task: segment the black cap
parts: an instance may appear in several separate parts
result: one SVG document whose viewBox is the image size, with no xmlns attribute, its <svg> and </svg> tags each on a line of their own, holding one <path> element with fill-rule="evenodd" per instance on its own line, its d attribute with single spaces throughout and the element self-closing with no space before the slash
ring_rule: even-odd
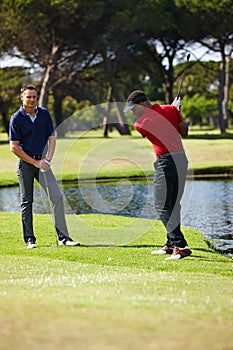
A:
<svg viewBox="0 0 233 350">
<path fill-rule="evenodd" d="M 133 109 L 135 105 L 140 103 L 141 102 L 147 101 L 148 99 L 144 92 L 139 90 L 135 90 L 129 95 L 127 99 L 128 105 L 124 110 L 124 112 L 128 112 Z"/>
</svg>

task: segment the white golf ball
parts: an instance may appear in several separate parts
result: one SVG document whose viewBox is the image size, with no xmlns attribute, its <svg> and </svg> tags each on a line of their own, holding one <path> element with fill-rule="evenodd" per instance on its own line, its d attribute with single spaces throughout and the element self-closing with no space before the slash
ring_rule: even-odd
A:
<svg viewBox="0 0 233 350">
<path fill-rule="evenodd" d="M 108 261 L 112 261 L 112 258 L 110 257 L 109 256 Z"/>
</svg>

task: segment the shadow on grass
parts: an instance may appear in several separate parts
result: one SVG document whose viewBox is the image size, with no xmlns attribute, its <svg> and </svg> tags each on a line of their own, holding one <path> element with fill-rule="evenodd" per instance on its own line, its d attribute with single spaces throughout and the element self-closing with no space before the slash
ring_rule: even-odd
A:
<svg viewBox="0 0 233 350">
<path fill-rule="evenodd" d="M 58 137 L 59 140 L 69 140 L 86 139 L 97 139 L 112 138 L 110 137 L 104 137 L 104 135 L 93 135 L 89 136 L 84 134 L 85 135 L 68 135 L 64 137 Z"/>
<path fill-rule="evenodd" d="M 233 139 L 233 135 L 232 133 L 218 134 L 211 134 L 205 133 L 207 134 L 192 134 L 187 137 L 187 139 L 209 139 L 213 140 L 222 139 Z"/>
<path fill-rule="evenodd" d="M 80 247 L 91 248 L 114 248 L 114 247 L 118 248 L 133 249 L 137 249 L 154 248 L 161 249 L 161 245 L 157 244 L 133 244 L 125 245 L 107 244 L 89 244 L 91 245 L 85 244 L 81 244 Z M 200 248 L 192 247 L 191 249 L 197 252 L 198 251 L 205 253 L 216 255 L 217 252 L 213 250 L 211 250 L 207 248 Z M 47 245 L 46 245 L 47 247 L 49 246 Z M 193 253 L 192 256 L 194 256 Z"/>
<path fill-rule="evenodd" d="M 137 248 L 139 249 L 144 248 L 154 248 L 156 247 L 161 248 L 161 245 L 157 246 L 159 245 L 146 244 L 138 245 L 131 245 L 133 244 L 126 245 L 108 244 L 99 244 L 89 245 L 81 244 L 81 247 L 92 248 L 106 248 L 110 247 L 115 248 L 113 247 L 122 248 L 132 249 Z"/>
</svg>

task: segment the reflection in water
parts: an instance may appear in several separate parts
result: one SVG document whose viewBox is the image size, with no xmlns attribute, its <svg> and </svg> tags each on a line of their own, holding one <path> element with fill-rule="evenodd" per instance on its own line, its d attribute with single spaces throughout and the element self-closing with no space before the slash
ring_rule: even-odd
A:
<svg viewBox="0 0 233 350">
<path fill-rule="evenodd" d="M 151 219 L 156 219 L 153 195 L 153 183 L 133 182 L 121 180 L 116 184 L 92 184 L 77 186 L 79 185 L 64 185 L 63 189 L 67 213 L 83 214 L 92 213 L 99 213 L 121 215 L 132 217 L 141 217 Z M 203 232 L 206 238 L 217 238 L 232 242 L 233 236 L 233 181 L 211 181 L 187 181 L 184 196 L 182 200 L 182 225 L 184 225 L 196 228 Z M 20 196 L 18 188 L 4 188 L 0 190 L 0 211 L 20 211 Z M 46 213 L 41 196 L 40 188 L 36 188 L 34 198 L 34 212 L 39 213 Z"/>
<path fill-rule="evenodd" d="M 152 194 L 150 188 L 151 186 L 146 184 L 134 183 L 135 184 L 121 185 L 123 184 L 113 185 L 94 185 L 74 187 L 66 186 L 64 188 L 64 194 L 72 210 L 76 214 L 99 213 L 121 215 L 131 217 L 155 218 L 154 210 L 148 213 L 149 207 L 148 201 L 151 201 L 151 205 L 153 206 Z"/>
<path fill-rule="evenodd" d="M 233 182 L 221 181 L 196 181 L 194 187 L 190 207 L 183 221 L 185 225 L 197 228 L 204 232 L 206 237 L 216 236 L 220 238 L 224 236 L 233 238 Z"/>
</svg>

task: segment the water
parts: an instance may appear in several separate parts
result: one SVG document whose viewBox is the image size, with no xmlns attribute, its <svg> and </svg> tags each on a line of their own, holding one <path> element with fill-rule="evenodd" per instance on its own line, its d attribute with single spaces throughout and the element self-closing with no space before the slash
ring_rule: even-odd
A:
<svg viewBox="0 0 233 350">
<path fill-rule="evenodd" d="M 187 181 L 184 194 L 182 201 L 182 225 L 193 227 L 203 232 L 205 238 L 210 238 L 214 240 L 216 246 L 227 255 L 232 255 L 233 249 L 233 181 L 216 181 Z M 153 189 L 153 182 L 131 182 L 127 180 L 121 180 L 116 183 L 104 184 L 64 185 L 62 189 L 64 193 L 66 212 L 76 214 L 99 213 L 132 217 L 139 217 L 151 219 L 157 219 L 154 208 Z M 16 212 L 20 212 L 20 196 L 18 188 L 4 188 L 0 190 L 0 211 Z M 41 198 L 41 190 L 36 187 L 34 198 L 34 213 L 44 213 L 49 209 L 44 207 L 44 202 Z"/>
</svg>

